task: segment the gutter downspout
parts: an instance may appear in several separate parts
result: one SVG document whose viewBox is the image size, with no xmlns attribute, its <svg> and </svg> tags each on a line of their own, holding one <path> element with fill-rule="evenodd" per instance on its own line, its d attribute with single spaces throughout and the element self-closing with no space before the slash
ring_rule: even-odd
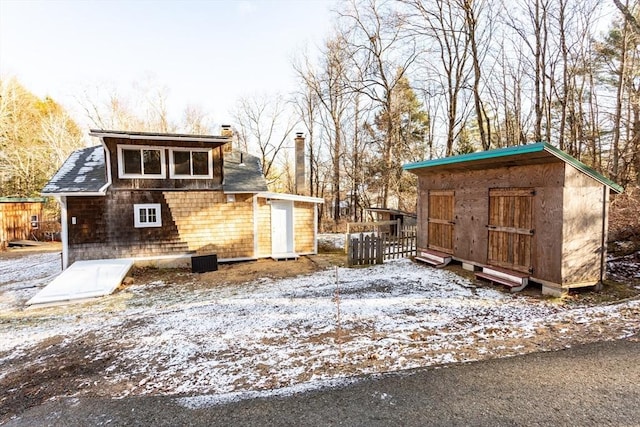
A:
<svg viewBox="0 0 640 427">
<path fill-rule="evenodd" d="M 102 146 L 103 146 L 105 158 L 106 174 L 106 184 L 98 191 L 103 191 L 106 193 L 107 188 L 112 184 L 111 165 L 110 153 L 102 135 L 99 139 Z"/>
<path fill-rule="evenodd" d="M 68 224 L 67 203 L 66 196 L 61 196 L 56 198 L 61 208 L 61 230 L 62 252 L 62 270 L 65 270 L 68 266 L 69 257 L 68 244 Z"/>
<path fill-rule="evenodd" d="M 600 260 L 600 264 L 599 281 L 595 287 L 596 291 L 602 290 L 605 273 L 606 242 L 606 236 L 607 214 L 606 205 L 607 207 L 607 186 L 603 184 L 602 203 L 602 214 L 601 237 Z"/>
</svg>

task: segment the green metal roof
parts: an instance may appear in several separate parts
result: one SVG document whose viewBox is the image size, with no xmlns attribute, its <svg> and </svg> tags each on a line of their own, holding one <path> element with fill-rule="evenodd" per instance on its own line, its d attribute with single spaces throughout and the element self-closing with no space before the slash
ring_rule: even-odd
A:
<svg viewBox="0 0 640 427">
<path fill-rule="evenodd" d="M 624 191 L 622 187 L 568 154 L 547 143 L 541 142 L 537 143 L 503 148 L 436 159 L 407 164 L 403 165 L 404 170 L 411 171 L 417 169 L 458 164 L 462 163 L 501 158 L 526 154 L 540 152 L 547 152 L 561 160 L 567 163 L 596 180 L 607 186 L 618 193 Z"/>
<path fill-rule="evenodd" d="M 14 203 L 35 202 L 43 203 L 47 200 L 45 198 L 31 197 L 32 198 L 26 197 L 0 197 L 0 203 Z"/>
</svg>

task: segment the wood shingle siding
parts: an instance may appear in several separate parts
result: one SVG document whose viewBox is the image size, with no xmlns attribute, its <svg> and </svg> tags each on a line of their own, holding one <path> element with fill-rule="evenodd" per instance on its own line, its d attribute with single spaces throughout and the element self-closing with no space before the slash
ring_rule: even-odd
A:
<svg viewBox="0 0 640 427">
<path fill-rule="evenodd" d="M 223 168 L 223 164 L 221 160 L 222 152 L 222 145 L 203 142 L 196 142 L 182 143 L 178 147 L 174 141 L 152 140 L 144 140 L 144 146 L 151 147 L 156 147 L 165 150 L 164 162 L 165 170 L 165 179 L 154 179 L 140 178 L 136 179 L 126 178 L 120 178 L 118 174 L 118 145 L 123 145 L 130 146 L 132 143 L 130 139 L 110 138 L 104 138 L 105 143 L 109 153 L 110 165 L 112 177 L 112 189 L 152 189 L 167 190 L 171 189 L 198 190 L 222 190 Z M 212 149 L 213 159 L 213 179 L 173 179 L 169 177 L 170 159 L 169 150 L 173 148 Z"/>
<path fill-rule="evenodd" d="M 258 256 L 262 257 L 271 255 L 272 250 L 271 233 L 271 206 L 267 203 L 267 199 L 263 198 L 258 198 L 257 204 L 258 206 L 258 213 L 257 211 L 258 219 L 257 231 L 258 247 Z"/>
<path fill-rule="evenodd" d="M 181 238 L 177 228 L 171 218 L 170 210 L 161 192 L 150 191 L 112 191 L 105 196 L 69 198 L 66 205 L 69 213 L 67 220 L 69 253 L 70 263 L 76 260 L 131 257 L 143 257 L 181 253 L 185 253 L 189 250 L 188 246 Z M 162 227 L 134 228 L 134 204 L 156 203 L 161 205 Z"/>
<path fill-rule="evenodd" d="M 313 203 L 294 202 L 294 224 L 295 246 L 295 251 L 299 253 L 313 253 L 315 250 L 315 219 L 314 212 L 316 208 Z"/>
<path fill-rule="evenodd" d="M 189 192 L 163 192 L 164 196 L 170 208 L 171 216 L 174 223 L 182 240 L 188 243 L 189 250 L 201 253 L 216 253 L 219 259 L 240 258 L 249 258 L 254 257 L 253 195 L 247 194 L 235 194 L 235 202 L 227 202 L 226 195 L 220 192 L 207 192 L 191 191 Z"/>
</svg>

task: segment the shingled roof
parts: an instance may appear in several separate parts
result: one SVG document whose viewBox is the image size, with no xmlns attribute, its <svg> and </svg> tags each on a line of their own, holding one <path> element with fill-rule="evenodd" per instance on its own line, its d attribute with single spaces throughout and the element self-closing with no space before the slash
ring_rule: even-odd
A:
<svg viewBox="0 0 640 427">
<path fill-rule="evenodd" d="M 224 170 L 223 191 L 226 193 L 248 193 L 263 192 L 267 191 L 267 184 L 262 169 L 261 163 L 259 158 L 242 152 L 230 152 L 224 154 Z"/>
<path fill-rule="evenodd" d="M 104 149 L 102 145 L 77 150 L 73 152 L 42 190 L 42 195 L 75 195 L 80 196 L 105 195 L 109 185 L 106 175 Z M 245 153 L 233 152 L 224 154 L 224 175 L 223 190 L 227 193 L 255 193 L 267 191 L 267 185 L 262 170 L 260 159 Z"/>
<path fill-rule="evenodd" d="M 82 195 L 105 195 L 108 184 L 106 176 L 104 154 L 104 148 L 100 145 L 91 147 L 74 151 L 67 159 L 56 173 L 45 186 L 42 191 L 42 195 L 63 195 L 68 193 Z"/>
</svg>

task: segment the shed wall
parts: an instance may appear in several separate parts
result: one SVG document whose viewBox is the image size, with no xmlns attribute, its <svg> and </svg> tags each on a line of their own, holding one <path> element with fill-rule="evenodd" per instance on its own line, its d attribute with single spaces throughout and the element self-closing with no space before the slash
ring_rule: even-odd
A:
<svg viewBox="0 0 640 427">
<path fill-rule="evenodd" d="M 421 172 L 419 179 L 418 225 L 418 245 L 422 248 L 427 248 L 428 236 L 427 218 L 428 212 L 428 190 L 455 190 L 455 208 L 454 257 L 460 260 L 477 264 L 486 264 L 487 260 L 489 195 L 489 188 L 531 188 L 535 190 L 533 216 L 535 233 L 533 237 L 532 252 L 532 265 L 535 277 L 552 282 L 559 283 L 561 279 L 562 231 L 562 204 L 564 176 L 564 162 L 556 162 L 545 164 L 507 167 L 482 170 L 468 170 L 456 172 Z"/>
<path fill-rule="evenodd" d="M 32 215 L 37 215 L 39 220 L 42 221 L 43 205 L 41 202 L 6 202 L 0 203 L 0 247 L 6 247 L 11 240 L 26 240 L 31 238 L 32 229 L 30 220 Z"/>
<path fill-rule="evenodd" d="M 590 282 L 594 284 L 599 281 L 602 232 L 603 186 L 579 171 L 572 167 L 567 167 L 565 180 L 563 213 L 564 217 L 564 224 L 562 234 L 562 284 L 566 285 Z M 605 203 L 608 209 L 608 189 L 603 193 L 606 198 Z M 606 242 L 607 220 L 605 215 L 605 235 L 604 242 Z"/>
</svg>

